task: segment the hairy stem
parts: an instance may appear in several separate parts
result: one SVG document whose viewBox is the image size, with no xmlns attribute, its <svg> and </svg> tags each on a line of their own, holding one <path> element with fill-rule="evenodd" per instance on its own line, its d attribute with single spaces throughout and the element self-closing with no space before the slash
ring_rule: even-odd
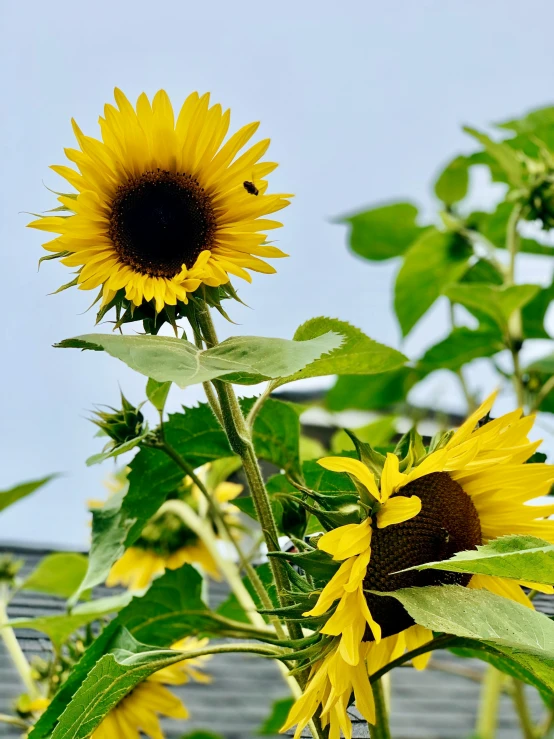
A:
<svg viewBox="0 0 554 739">
<path fill-rule="evenodd" d="M 500 697 L 502 693 L 504 680 L 504 675 L 493 667 L 489 665 L 486 670 L 481 693 L 480 702 L 475 732 L 479 739 L 493 739 L 496 735 Z"/>
</svg>

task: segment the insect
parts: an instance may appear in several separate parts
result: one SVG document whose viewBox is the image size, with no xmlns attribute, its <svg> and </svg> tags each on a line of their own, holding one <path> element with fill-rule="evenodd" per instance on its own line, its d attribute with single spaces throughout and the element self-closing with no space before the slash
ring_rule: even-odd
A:
<svg viewBox="0 0 554 739">
<path fill-rule="evenodd" d="M 258 196 L 259 192 L 258 188 L 255 186 L 254 182 L 250 181 L 245 181 L 244 180 L 243 185 L 246 191 L 250 194 L 256 196 Z"/>
</svg>

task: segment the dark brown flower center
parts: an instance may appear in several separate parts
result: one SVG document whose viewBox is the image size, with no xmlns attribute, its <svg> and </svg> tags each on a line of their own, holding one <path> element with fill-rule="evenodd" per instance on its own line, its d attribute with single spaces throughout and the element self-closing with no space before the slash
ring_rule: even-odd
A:
<svg viewBox="0 0 554 739">
<path fill-rule="evenodd" d="M 208 249 L 213 244 L 216 222 L 211 200 L 196 180 L 188 175 L 158 170 L 133 178 L 118 188 L 111 207 L 109 234 L 120 260 L 137 271 L 151 276 L 171 278 L 180 272 L 183 264 L 191 269 L 201 251 Z"/>
<path fill-rule="evenodd" d="M 436 472 L 415 480 L 401 489 L 397 494 L 409 497 L 416 494 L 422 501 L 422 510 L 414 519 L 379 530 L 374 524 L 371 546 L 371 558 L 364 584 L 364 589 L 386 592 L 408 587 L 445 584 L 468 585 L 470 575 L 429 570 L 392 574 L 404 569 L 429 562 L 447 559 L 459 551 L 474 549 L 482 543 L 480 520 L 472 500 L 446 472 Z M 367 594 L 366 598 L 373 617 L 382 626 L 383 637 L 395 634 L 411 626 L 414 622 L 400 602 L 393 598 Z M 371 640 L 372 636 L 368 629 L 365 636 L 365 640 Z"/>
</svg>

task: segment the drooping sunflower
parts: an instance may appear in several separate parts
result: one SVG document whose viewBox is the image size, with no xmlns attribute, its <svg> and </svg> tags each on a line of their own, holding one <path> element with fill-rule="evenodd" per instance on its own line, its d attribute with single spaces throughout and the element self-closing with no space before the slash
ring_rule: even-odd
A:
<svg viewBox="0 0 554 739">
<path fill-rule="evenodd" d="M 260 161 L 270 146 L 267 138 L 243 151 L 260 124 L 248 124 L 226 139 L 230 123 L 230 110 L 223 111 L 220 104 L 210 105 L 210 94 L 191 93 L 176 116 L 166 91 L 158 91 L 151 102 L 143 92 L 134 107 L 120 90 L 115 89 L 115 105 L 107 104 L 99 120 L 101 139 L 85 136 L 73 120 L 73 128 L 79 149 L 65 149 L 66 156 L 77 168 L 55 165 L 51 167 L 77 191 L 73 194 L 59 195 L 63 215 L 48 215 L 28 224 L 32 227 L 59 235 L 43 245 L 67 266 L 78 268 L 75 283 L 82 290 L 101 288 L 103 306 L 119 298 L 135 306 L 152 302 L 157 314 L 166 307 L 188 302 L 188 296 L 202 284 L 215 288 L 229 282 L 230 274 L 251 281 L 249 270 L 268 274 L 276 271 L 263 259 L 287 256 L 278 248 L 265 242 L 267 232 L 283 224 L 264 217 L 289 205 L 288 194 L 268 194 L 266 176 L 276 168 L 276 163 Z"/>
<path fill-rule="evenodd" d="M 401 472 L 399 456 L 388 453 L 379 478 L 361 461 L 344 457 L 323 458 L 318 464 L 329 470 L 348 473 L 375 503 L 365 521 L 339 527 L 323 535 L 316 545 L 342 565 L 320 593 L 316 604 L 305 616 L 329 615 L 320 632 L 334 637 L 333 647 L 313 669 L 305 692 L 292 708 L 283 731 L 297 724 L 296 739 L 320 705 L 323 724 L 330 726 L 330 738 L 351 737 L 352 728 L 347 709 L 352 700 L 369 724 L 375 722 L 375 711 L 369 677 L 397 657 L 430 641 L 433 633 L 415 623 L 399 601 L 391 597 L 373 595 L 370 591 L 390 592 L 401 588 L 448 584 L 484 589 L 533 608 L 521 585 L 552 593 L 551 587 L 489 576 L 444 572 L 434 570 L 403 572 L 406 568 L 447 558 L 508 534 L 532 535 L 554 543 L 554 522 L 547 519 L 554 511 L 554 505 L 525 505 L 533 499 L 548 493 L 554 481 L 554 466 L 541 463 L 526 463 L 541 442 L 529 442 L 528 435 L 534 423 L 534 416 L 523 417 L 520 409 L 493 420 L 487 420 L 495 398 L 494 393 L 451 435 L 445 435 L 433 450 L 408 459 Z M 414 668 L 424 669 L 429 653 L 413 659 Z"/>
<path fill-rule="evenodd" d="M 198 565 L 215 580 L 221 580 L 221 573 L 209 549 L 201 538 L 193 531 L 175 514 L 167 512 L 153 518 L 146 526 L 135 544 L 127 549 L 119 560 L 113 565 L 106 582 L 109 587 L 122 585 L 132 590 L 145 588 L 166 569 L 175 570 L 187 563 Z M 235 526 L 239 521 L 236 515 L 238 509 L 229 502 L 242 492 L 243 485 L 225 481 L 218 484 L 213 493 L 219 504 L 228 525 Z M 192 486 L 189 496 L 193 504 L 202 504 L 203 500 L 195 486 Z"/>
<path fill-rule="evenodd" d="M 126 739 L 139 739 L 143 734 L 151 739 L 165 739 L 159 721 L 159 715 L 177 719 L 186 719 L 190 715 L 182 702 L 163 685 L 182 685 L 191 679 L 205 683 L 210 682 L 210 677 L 199 670 L 211 656 L 205 656 L 184 661 L 158 671 L 143 682 L 139 684 L 112 709 L 93 733 L 91 739 L 114 739 L 118 737 Z M 188 637 L 172 645 L 172 649 L 187 651 L 201 648 L 208 643 L 207 639 L 198 640 L 193 637 Z"/>
</svg>

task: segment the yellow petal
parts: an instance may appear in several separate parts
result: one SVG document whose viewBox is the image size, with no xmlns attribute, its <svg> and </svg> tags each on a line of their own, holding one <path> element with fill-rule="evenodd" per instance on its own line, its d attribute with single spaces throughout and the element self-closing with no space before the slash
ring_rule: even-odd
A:
<svg viewBox="0 0 554 739">
<path fill-rule="evenodd" d="M 378 529 L 384 528 L 390 525 L 402 523 L 418 515 L 422 506 L 420 498 L 416 496 L 407 497 L 403 496 L 394 496 L 387 501 L 378 512 L 376 517 Z"/>
<path fill-rule="evenodd" d="M 374 475 L 361 461 L 346 457 L 329 457 L 318 460 L 318 464 L 330 471 L 345 472 L 354 475 L 379 502 L 381 498 L 376 484 Z"/>
</svg>

